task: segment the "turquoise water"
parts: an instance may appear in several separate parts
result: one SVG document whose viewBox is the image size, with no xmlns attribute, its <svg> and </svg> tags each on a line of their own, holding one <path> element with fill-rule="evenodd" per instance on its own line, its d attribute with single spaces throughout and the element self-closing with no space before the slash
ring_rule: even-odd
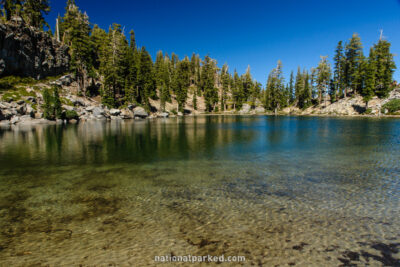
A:
<svg viewBox="0 0 400 267">
<path fill-rule="evenodd" d="M 21 127 L 0 130 L 0 266 L 155 266 L 154 257 L 158 255 L 205 255 L 246 256 L 243 265 L 276 266 L 337 266 L 342 265 L 400 266 L 400 119 L 287 117 L 205 116 L 137 121 L 88 122 L 77 125 Z"/>
</svg>

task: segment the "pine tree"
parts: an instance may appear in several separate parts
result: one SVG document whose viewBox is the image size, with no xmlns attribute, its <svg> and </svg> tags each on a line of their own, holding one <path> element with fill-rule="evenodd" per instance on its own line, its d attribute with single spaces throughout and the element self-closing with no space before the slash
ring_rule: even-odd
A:
<svg viewBox="0 0 400 267">
<path fill-rule="evenodd" d="M 184 112 L 184 109 L 186 102 L 188 91 L 188 89 L 190 85 L 190 64 L 189 60 L 186 56 L 183 60 L 177 63 L 177 66 L 174 85 L 173 91 L 174 90 L 178 104 L 178 109 L 180 112 Z"/>
<path fill-rule="evenodd" d="M 43 109 L 43 114 L 44 118 L 49 120 L 54 119 L 53 116 L 52 102 L 52 98 L 50 92 L 48 88 L 45 88 L 42 94 L 44 103 L 42 107 Z"/>
<path fill-rule="evenodd" d="M 54 102 L 54 115 L 57 119 L 61 119 L 62 117 L 62 110 L 60 98 L 59 93 L 59 88 L 58 86 L 54 86 L 53 88 Z"/>
<path fill-rule="evenodd" d="M 249 98 L 253 96 L 253 92 L 254 88 L 253 80 L 250 71 L 250 66 L 248 66 L 245 73 L 242 78 L 243 83 L 243 87 L 242 100 L 244 102 L 249 101 Z M 254 99 L 251 99 L 251 102 L 254 102 Z"/>
<path fill-rule="evenodd" d="M 365 87 L 363 88 L 362 95 L 363 97 L 367 107 L 368 109 L 368 103 L 372 98 L 374 96 L 376 83 L 375 79 L 377 70 L 376 67 L 375 56 L 375 52 L 373 48 L 371 48 L 368 60 L 367 69 L 366 67 Z"/>
<path fill-rule="evenodd" d="M 334 79 L 330 79 L 329 86 L 329 94 L 331 103 L 333 103 L 337 101 L 337 89 L 335 84 Z"/>
<path fill-rule="evenodd" d="M 342 41 L 339 41 L 339 42 L 336 49 L 334 59 L 334 70 L 333 85 L 335 93 L 331 92 L 333 93 L 330 94 L 335 96 L 335 99 L 338 93 L 341 97 L 344 93 L 344 79 L 343 81 L 344 76 L 345 62 L 345 58 L 343 52 L 343 48 Z"/>
<path fill-rule="evenodd" d="M 0 6 L 1 4 L 3 11 L 4 9 L 3 14 L 6 20 L 9 21 L 13 15 L 19 15 L 18 13 L 21 11 L 22 7 L 22 0 L 1 0 L 0 2 Z"/>
<path fill-rule="evenodd" d="M 298 107 L 300 105 L 299 100 L 300 102 L 300 97 L 304 89 L 304 78 L 301 72 L 301 70 L 299 66 L 296 74 L 295 89 L 295 102 Z"/>
<path fill-rule="evenodd" d="M 362 50 L 362 44 L 359 36 L 355 32 L 349 42 L 346 46 L 346 53 L 345 51 L 346 59 L 344 75 L 345 90 L 344 96 L 347 97 L 348 89 L 352 89 L 354 93 L 360 92 L 362 73 L 360 67 L 364 58 Z"/>
<path fill-rule="evenodd" d="M 135 33 L 132 29 L 130 32 L 130 47 L 133 51 L 137 50 L 136 44 Z"/>
<path fill-rule="evenodd" d="M 62 119 L 62 110 L 60 98 L 59 94 L 59 90 L 58 86 L 53 86 L 50 92 L 50 89 L 46 88 L 43 91 L 43 97 L 44 103 L 42 107 L 44 111 L 44 118 L 51 120 L 58 119 Z"/>
<path fill-rule="evenodd" d="M 50 27 L 47 23 L 44 18 L 44 15 L 46 15 L 50 12 L 50 8 L 49 1 L 47 0 L 25 0 L 23 7 L 22 16 L 28 24 L 32 26 L 43 30 L 44 26 Z"/>
<path fill-rule="evenodd" d="M 284 81 L 282 70 L 282 65 L 281 61 L 278 61 L 277 66 L 276 68 L 272 70 L 270 74 L 267 82 L 266 93 L 266 101 L 265 105 L 267 109 L 273 110 L 275 114 L 276 114 L 279 109 L 283 107 L 285 100 L 283 96 L 285 90 Z"/>
<path fill-rule="evenodd" d="M 221 95 L 220 106 L 220 110 L 222 111 L 226 110 L 227 94 L 229 90 L 230 80 L 229 74 L 228 72 L 228 68 L 227 64 L 224 64 L 221 71 L 222 89 Z"/>
<path fill-rule="evenodd" d="M 201 80 L 202 82 L 202 89 L 206 106 L 206 111 L 211 112 L 215 109 L 215 105 L 218 101 L 218 94 L 217 89 L 215 86 L 215 81 L 216 65 L 214 61 L 208 56 L 206 56 L 204 61 L 203 63 Z"/>
<path fill-rule="evenodd" d="M 396 67 L 393 58 L 393 54 L 389 52 L 391 44 L 387 41 L 381 38 L 378 43 L 374 47 L 374 56 L 376 64 L 375 90 L 375 94 L 379 97 L 386 97 L 392 88 L 391 85 L 393 81 L 393 74 Z"/>
<path fill-rule="evenodd" d="M 329 62 L 327 60 L 327 56 L 321 56 L 321 60 L 317 68 L 317 81 L 316 79 L 318 91 L 318 102 L 320 106 L 322 99 L 323 95 L 324 96 L 326 97 L 327 89 L 329 88 L 329 84 L 331 75 L 331 70 Z"/>
<path fill-rule="evenodd" d="M 62 37 L 62 41 L 68 45 L 71 58 L 71 64 L 70 62 L 71 69 L 75 74 L 79 87 L 79 93 L 86 89 L 86 85 L 85 83 L 88 73 L 92 72 L 93 64 L 92 52 L 93 48 L 90 38 L 91 29 L 90 26 L 89 19 L 86 13 L 82 13 L 76 5 L 74 1 L 69 0 L 66 8 L 66 12 L 60 23 L 60 34 Z"/>
<path fill-rule="evenodd" d="M 147 109 L 150 110 L 150 106 L 149 97 L 154 99 L 157 97 L 156 90 L 156 84 L 154 75 L 153 64 L 151 57 L 145 48 L 146 47 L 142 47 L 140 54 L 140 61 L 139 65 L 137 82 L 141 103 L 144 104 Z"/>
<path fill-rule="evenodd" d="M 169 89 L 170 91 L 170 77 L 168 65 L 168 61 L 169 61 L 168 57 L 163 55 L 163 54 L 160 50 L 157 54 L 157 56 L 155 66 L 155 73 L 156 85 L 159 91 L 161 108 L 164 112 L 165 108 L 165 104 L 170 98 Z"/>
<path fill-rule="evenodd" d="M 294 74 L 292 70 L 291 72 L 289 86 L 289 104 L 293 104 L 294 103 L 296 96 L 295 98 L 295 93 L 294 78 Z"/>
<path fill-rule="evenodd" d="M 242 104 L 241 100 L 242 84 L 239 76 L 235 68 L 234 73 L 234 75 L 231 84 L 231 91 L 233 103 L 233 107 L 235 110 L 239 110 L 241 108 Z"/>
<path fill-rule="evenodd" d="M 194 110 L 197 110 L 197 92 L 195 91 L 193 95 L 193 101 L 192 99 L 193 105 Z"/>
<path fill-rule="evenodd" d="M 102 98 L 102 102 L 106 105 L 112 107 L 116 107 L 122 104 L 126 91 L 129 87 L 129 78 L 130 64 L 128 56 L 129 52 L 129 48 L 127 40 L 122 31 L 121 26 L 117 24 L 113 24 L 109 29 L 106 40 L 104 40 L 105 44 L 101 52 L 100 61 L 100 72 L 104 78 L 104 88 Z"/>
</svg>

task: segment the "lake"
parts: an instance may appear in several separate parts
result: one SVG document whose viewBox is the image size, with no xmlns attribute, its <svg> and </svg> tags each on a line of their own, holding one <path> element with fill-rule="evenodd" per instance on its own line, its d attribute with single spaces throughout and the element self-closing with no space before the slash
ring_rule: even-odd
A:
<svg viewBox="0 0 400 267">
<path fill-rule="evenodd" d="M 247 261 L 235 264 L 266 266 L 345 266 L 353 264 L 379 266 L 400 266 L 400 119 L 249 116 L 200 116 L 191 117 L 136 121 L 87 122 L 75 125 L 20 127 L 10 130 L 0 129 L 0 259 L 1 266 L 154 266 L 156 255 L 182 255 L 245 256 Z"/>
</svg>

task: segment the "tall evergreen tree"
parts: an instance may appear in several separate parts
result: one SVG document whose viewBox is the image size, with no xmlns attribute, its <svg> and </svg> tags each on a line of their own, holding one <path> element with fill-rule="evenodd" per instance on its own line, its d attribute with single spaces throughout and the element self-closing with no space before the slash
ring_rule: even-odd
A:
<svg viewBox="0 0 400 267">
<path fill-rule="evenodd" d="M 93 49 L 90 37 L 91 30 L 88 16 L 80 11 L 78 7 L 75 5 L 75 1 L 68 0 L 65 16 L 61 18 L 60 27 L 60 34 L 62 37 L 62 41 L 68 45 L 71 58 L 71 64 L 70 62 L 71 69 L 75 74 L 77 81 L 78 79 L 79 91 L 81 92 L 87 88 L 85 83 L 88 74 L 93 67 L 92 49 Z"/>
<path fill-rule="evenodd" d="M 46 26 L 49 27 L 49 26 L 45 20 L 44 15 L 46 15 L 50 12 L 50 8 L 49 1 L 47 0 L 25 0 L 23 7 L 22 15 L 26 22 L 30 25 L 37 28 L 42 29 Z"/>
<path fill-rule="evenodd" d="M 214 61 L 208 56 L 206 56 L 204 61 L 203 64 L 201 80 L 202 80 L 202 89 L 206 106 L 206 111 L 211 112 L 215 109 L 215 105 L 218 101 L 218 92 L 216 87 L 215 86 L 215 81 L 216 65 Z"/>
<path fill-rule="evenodd" d="M 220 110 L 222 111 L 226 110 L 227 95 L 229 90 L 230 80 L 229 74 L 228 72 L 228 68 L 227 64 L 223 64 L 225 65 L 222 68 L 221 73 L 222 87 L 220 105 Z"/>
<path fill-rule="evenodd" d="M 289 104 L 293 104 L 295 100 L 295 93 L 294 78 L 294 74 L 292 70 L 291 72 L 289 86 Z"/>
<path fill-rule="evenodd" d="M 336 49 L 334 59 L 334 69 L 333 86 L 335 93 L 331 95 L 335 95 L 335 99 L 337 95 L 343 96 L 342 95 L 344 94 L 343 88 L 344 90 L 344 78 L 345 62 L 345 58 L 343 52 L 343 48 L 342 41 L 339 41 L 339 42 Z"/>
<path fill-rule="evenodd" d="M 2 7 L 5 18 L 8 22 L 10 20 L 12 16 L 16 15 L 20 15 L 18 13 L 21 11 L 22 7 L 22 0 L 1 0 L 0 3 L 0 4 Z"/>
<path fill-rule="evenodd" d="M 281 61 L 278 61 L 277 66 L 276 68 L 272 70 L 269 76 L 269 78 L 267 82 L 266 93 L 266 101 L 265 105 L 267 109 L 273 110 L 276 114 L 279 109 L 283 106 L 285 101 L 283 97 L 281 96 L 283 95 L 285 90 L 284 81 L 282 70 L 282 65 Z"/>
<path fill-rule="evenodd" d="M 318 102 L 320 106 L 322 99 L 322 97 L 326 97 L 327 89 L 329 88 L 329 84 L 331 75 L 331 70 L 329 62 L 327 60 L 327 56 L 321 56 L 321 60 L 317 68 L 317 78 L 316 83 L 317 81 L 318 95 Z"/>
<path fill-rule="evenodd" d="M 147 109 L 150 110 L 150 105 L 149 98 L 156 98 L 157 94 L 156 93 L 156 86 L 153 67 L 153 63 L 150 55 L 144 47 L 142 47 L 140 52 L 139 59 L 139 63 L 137 83 L 139 94 L 140 103 L 144 104 Z"/>
<path fill-rule="evenodd" d="M 243 90 L 242 87 L 243 85 L 240 78 L 235 68 L 234 75 L 232 81 L 231 92 L 233 100 L 234 109 L 237 110 L 239 110 L 242 106 L 242 98 L 243 100 L 242 94 Z"/>
<path fill-rule="evenodd" d="M 376 67 L 375 56 L 375 52 L 373 48 L 371 48 L 370 51 L 368 62 L 366 70 L 365 85 L 362 92 L 363 97 L 367 107 L 368 107 L 368 103 L 372 98 L 374 96 L 376 83 L 375 79 L 376 75 Z"/>
<path fill-rule="evenodd" d="M 390 51 L 390 47 L 391 45 L 388 41 L 381 38 L 377 44 L 373 46 L 374 52 L 374 60 L 376 65 L 375 90 L 375 94 L 379 97 L 386 97 L 392 88 L 393 76 L 394 70 L 397 69 L 393 59 L 393 55 Z"/>
<path fill-rule="evenodd" d="M 344 81 L 345 85 L 344 96 L 347 97 L 348 89 L 352 89 L 353 93 L 359 93 L 362 85 L 361 77 L 362 79 L 362 73 L 361 66 L 364 59 L 361 40 L 359 36 L 355 32 L 349 42 L 346 46 L 346 53 L 345 51 L 346 59 L 344 75 Z"/>
<path fill-rule="evenodd" d="M 178 104 L 178 109 L 180 112 L 184 112 L 184 108 L 186 103 L 188 91 L 188 89 L 190 85 L 190 64 L 189 60 L 186 56 L 182 61 L 177 62 L 177 66 L 174 85 L 174 90 Z"/>
</svg>

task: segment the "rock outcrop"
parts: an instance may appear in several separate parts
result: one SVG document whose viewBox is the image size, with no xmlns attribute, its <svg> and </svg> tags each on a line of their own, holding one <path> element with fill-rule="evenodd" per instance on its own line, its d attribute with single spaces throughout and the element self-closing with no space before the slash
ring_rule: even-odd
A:
<svg viewBox="0 0 400 267">
<path fill-rule="evenodd" d="M 0 23 L 0 77 L 9 75 L 29 77 L 40 79 L 49 76 L 56 76 L 65 73 L 68 69 L 70 59 L 68 52 L 68 47 L 58 42 L 47 33 L 28 26 L 24 22 L 21 17 L 13 17 L 11 21 L 6 23 Z"/>
</svg>

